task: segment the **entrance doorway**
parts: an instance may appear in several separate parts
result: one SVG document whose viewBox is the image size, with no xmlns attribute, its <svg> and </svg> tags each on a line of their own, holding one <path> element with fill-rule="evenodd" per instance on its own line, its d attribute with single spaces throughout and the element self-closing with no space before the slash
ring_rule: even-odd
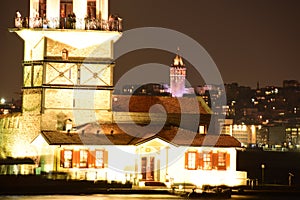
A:
<svg viewBox="0 0 300 200">
<path fill-rule="evenodd" d="M 61 0 L 60 3 L 60 12 L 61 18 L 64 18 L 73 13 L 73 0 Z"/>
<path fill-rule="evenodd" d="M 155 163 L 155 157 L 153 156 L 149 156 L 147 157 L 142 157 L 141 160 L 141 168 L 142 180 L 153 181 L 154 181 L 154 177 Z"/>
</svg>

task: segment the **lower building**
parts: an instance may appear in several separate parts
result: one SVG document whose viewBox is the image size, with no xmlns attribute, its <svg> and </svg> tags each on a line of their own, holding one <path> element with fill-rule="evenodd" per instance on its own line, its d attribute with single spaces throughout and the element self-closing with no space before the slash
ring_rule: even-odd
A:
<svg viewBox="0 0 300 200">
<path fill-rule="evenodd" d="M 96 180 L 119 181 L 124 182 L 129 181 L 138 186 L 144 186 L 146 182 L 155 181 L 164 183 L 170 186 L 176 183 L 191 183 L 200 187 L 204 185 L 226 185 L 231 186 L 246 185 L 247 177 L 247 172 L 243 171 L 237 171 L 236 166 L 237 160 L 237 150 L 242 144 L 230 135 L 209 135 L 196 133 L 175 127 L 164 127 L 158 134 L 151 134 L 151 128 L 143 134 L 141 133 L 136 133 L 136 127 L 129 124 L 124 124 L 120 127 L 115 124 L 87 124 L 79 129 L 75 132 L 57 131 L 43 131 L 32 143 L 36 148 L 40 155 L 38 164 L 39 171 L 48 173 L 55 172 L 63 172 L 67 174 L 69 179 L 81 179 Z M 125 133 L 121 128 L 129 129 L 131 134 Z"/>
</svg>

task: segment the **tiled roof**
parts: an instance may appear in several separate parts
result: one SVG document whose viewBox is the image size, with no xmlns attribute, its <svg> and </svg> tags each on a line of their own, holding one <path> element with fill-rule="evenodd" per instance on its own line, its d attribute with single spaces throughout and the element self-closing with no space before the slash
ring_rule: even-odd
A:
<svg viewBox="0 0 300 200">
<path fill-rule="evenodd" d="M 165 127 L 161 130 L 160 127 L 142 127 L 135 125 L 125 124 L 121 125 L 122 129 L 116 124 L 103 124 L 91 123 L 81 127 L 78 131 L 69 133 L 62 131 L 43 131 L 42 134 L 46 141 L 51 145 L 138 145 L 155 138 L 159 138 L 174 145 L 183 146 L 204 146 L 227 147 L 241 147 L 241 143 L 233 137 L 229 135 L 215 135 L 209 134 L 205 135 L 196 133 L 188 130 L 181 129 L 177 127 Z M 152 131 L 156 129 L 159 128 L 157 134 Z"/>
<path fill-rule="evenodd" d="M 150 107 L 155 104 L 159 104 L 163 106 L 166 112 L 170 114 L 178 113 L 201 114 L 211 114 L 211 110 L 203 100 L 201 97 L 185 97 L 177 98 L 166 96 L 141 96 L 131 95 L 133 96 L 127 95 L 113 95 L 112 110 L 118 112 L 149 112 Z M 161 112 L 163 108 L 158 107 L 150 111 L 155 112 Z"/>
</svg>

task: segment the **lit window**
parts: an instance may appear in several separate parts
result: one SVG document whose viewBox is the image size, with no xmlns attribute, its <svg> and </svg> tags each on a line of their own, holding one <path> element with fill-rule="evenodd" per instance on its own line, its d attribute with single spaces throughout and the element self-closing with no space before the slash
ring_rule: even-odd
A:
<svg viewBox="0 0 300 200">
<path fill-rule="evenodd" d="M 188 155 L 188 169 L 195 169 L 196 167 L 196 153 L 194 152 L 189 152 Z"/>
<path fill-rule="evenodd" d="M 197 162 L 196 158 L 197 160 L 197 152 L 186 152 L 185 155 L 185 168 L 191 170 L 195 170 L 197 167 L 196 160 Z"/>
<path fill-rule="evenodd" d="M 96 150 L 95 155 L 95 160 L 96 158 L 95 163 L 95 167 L 99 168 L 103 168 L 104 166 L 104 154 L 103 150 Z"/>
<path fill-rule="evenodd" d="M 226 153 L 223 152 L 219 152 L 218 155 L 218 166 L 221 167 L 219 166 L 223 167 L 226 166 Z"/>
<path fill-rule="evenodd" d="M 73 155 L 71 154 L 73 154 L 72 150 L 64 150 L 63 153 L 64 151 L 63 156 L 63 167 L 66 168 L 72 168 L 72 159 Z"/>
<path fill-rule="evenodd" d="M 199 128 L 199 134 L 205 134 L 205 126 L 204 125 L 200 125 Z"/>
<path fill-rule="evenodd" d="M 203 169 L 208 170 L 212 169 L 212 155 L 209 151 L 208 153 L 203 153 Z"/>
<path fill-rule="evenodd" d="M 86 150 L 80 150 L 80 160 L 79 167 L 83 168 L 87 168 L 88 164 L 88 151 Z"/>
<path fill-rule="evenodd" d="M 87 0 L 87 17 L 90 19 L 96 18 L 96 1 L 94 0 Z"/>
</svg>

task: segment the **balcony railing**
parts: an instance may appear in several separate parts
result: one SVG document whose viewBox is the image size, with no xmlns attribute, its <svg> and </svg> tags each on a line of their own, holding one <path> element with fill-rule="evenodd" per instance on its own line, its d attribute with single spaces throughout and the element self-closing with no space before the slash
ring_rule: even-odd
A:
<svg viewBox="0 0 300 200">
<path fill-rule="evenodd" d="M 40 17 L 38 18 L 30 18 L 26 17 L 22 18 L 20 17 L 16 17 L 15 20 L 15 28 L 42 28 L 47 29 L 45 28 L 54 29 L 70 29 L 91 30 L 116 31 L 121 32 L 122 32 L 122 19 L 118 17 L 114 18 L 110 18 L 109 20 L 94 19 L 96 18 L 91 19 L 87 18 L 81 19 L 83 18 L 73 18 L 69 17 L 59 18 L 54 18 L 44 19 Z"/>
</svg>

